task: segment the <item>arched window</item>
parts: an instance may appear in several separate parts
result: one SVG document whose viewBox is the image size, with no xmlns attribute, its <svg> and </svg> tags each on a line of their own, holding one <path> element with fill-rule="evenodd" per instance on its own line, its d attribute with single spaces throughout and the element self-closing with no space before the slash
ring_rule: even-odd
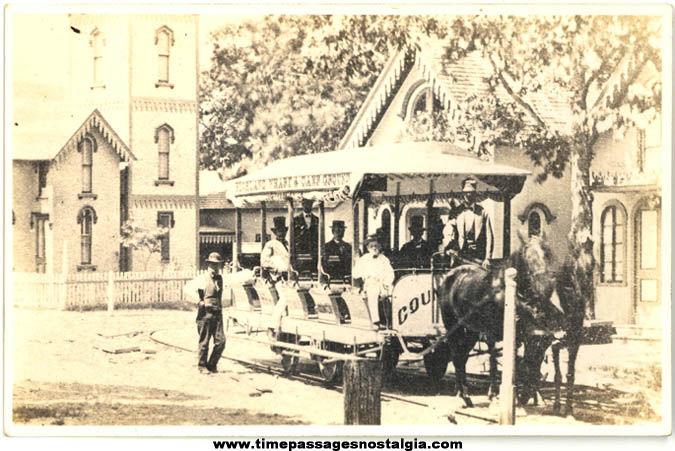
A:
<svg viewBox="0 0 675 451">
<path fill-rule="evenodd" d="M 539 210 L 533 209 L 528 216 L 528 237 L 536 236 L 540 236 L 542 231 L 542 225 L 541 216 Z"/>
<path fill-rule="evenodd" d="M 77 221 L 80 225 L 81 251 L 81 265 L 92 265 L 92 248 L 93 226 L 97 221 L 97 217 L 93 208 L 89 206 L 85 206 L 80 211 L 78 215 Z"/>
<path fill-rule="evenodd" d="M 169 180 L 170 164 L 170 146 L 175 140 L 173 129 L 167 124 L 164 124 L 155 130 L 155 141 L 158 145 L 158 180 Z"/>
<path fill-rule="evenodd" d="M 601 228 L 602 232 L 601 239 L 601 282 L 609 283 L 624 282 L 625 242 L 625 211 L 620 204 L 611 204 L 604 209 L 601 215 Z"/>
<path fill-rule="evenodd" d="M 105 44 L 104 34 L 97 28 L 91 34 L 90 44 L 93 50 L 92 54 L 93 56 L 93 85 L 103 85 L 103 48 Z"/>
<path fill-rule="evenodd" d="M 92 193 L 92 178 L 93 158 L 93 154 L 96 150 L 95 140 L 91 136 L 86 136 L 79 144 L 78 150 L 81 154 L 82 180 L 82 193 Z"/>
<path fill-rule="evenodd" d="M 412 108 L 411 113 L 411 117 L 415 117 L 419 113 L 433 113 L 433 99 L 432 92 L 430 88 L 426 88 L 416 96 L 413 100 Z"/>
<path fill-rule="evenodd" d="M 173 33 L 171 29 L 165 26 L 163 26 L 156 31 L 155 42 L 158 52 L 158 85 L 169 85 L 170 49 L 174 42 Z"/>
</svg>

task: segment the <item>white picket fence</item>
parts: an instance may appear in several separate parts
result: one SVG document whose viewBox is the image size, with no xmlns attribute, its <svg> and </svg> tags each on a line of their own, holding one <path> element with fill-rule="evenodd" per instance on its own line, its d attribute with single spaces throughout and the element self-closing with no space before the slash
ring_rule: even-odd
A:
<svg viewBox="0 0 675 451">
<path fill-rule="evenodd" d="M 109 309 L 131 307 L 137 306 L 160 307 L 164 304 L 184 301 L 183 286 L 201 272 L 195 270 L 179 271 L 145 272 L 118 272 L 55 274 L 33 273 L 11 273 L 13 290 L 13 302 L 15 306 L 22 307 L 74 310 L 103 305 Z"/>
</svg>

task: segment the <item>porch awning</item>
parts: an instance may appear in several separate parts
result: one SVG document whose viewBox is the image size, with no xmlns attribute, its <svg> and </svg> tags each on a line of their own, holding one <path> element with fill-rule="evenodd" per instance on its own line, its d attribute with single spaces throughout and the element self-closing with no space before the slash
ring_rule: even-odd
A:
<svg viewBox="0 0 675 451">
<path fill-rule="evenodd" d="M 221 227 L 205 226 L 200 226 L 199 231 L 200 239 L 200 243 L 207 244 L 217 244 L 232 243 L 234 239 L 234 231 L 226 228 Z"/>
</svg>

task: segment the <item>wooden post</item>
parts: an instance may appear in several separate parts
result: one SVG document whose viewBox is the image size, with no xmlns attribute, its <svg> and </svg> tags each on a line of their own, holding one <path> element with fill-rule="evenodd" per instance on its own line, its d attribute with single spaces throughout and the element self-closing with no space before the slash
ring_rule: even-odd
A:
<svg viewBox="0 0 675 451">
<path fill-rule="evenodd" d="M 400 237 L 399 239 L 400 229 L 400 215 L 401 211 L 400 202 L 400 182 L 396 182 L 396 194 L 394 204 L 394 252 L 398 252 L 400 243 Z"/>
<path fill-rule="evenodd" d="M 434 185 L 433 180 L 429 180 L 429 196 L 426 207 L 427 207 L 426 233 L 427 243 L 431 244 L 432 236 L 431 221 L 432 223 L 434 197 L 433 199 L 434 191 Z"/>
<path fill-rule="evenodd" d="M 291 267 L 294 267 L 295 249 L 295 244 L 293 216 L 293 200 L 289 197 L 287 200 L 287 212 L 288 232 L 289 236 L 288 241 L 290 264 Z"/>
<path fill-rule="evenodd" d="M 344 425 L 381 425 L 381 419 L 382 362 L 380 360 L 371 359 L 367 360 L 349 360 L 345 361 L 343 372 Z"/>
<path fill-rule="evenodd" d="M 62 262 L 61 274 L 59 286 L 59 308 L 61 311 L 65 311 L 67 306 L 67 288 L 66 284 L 68 275 L 68 241 L 64 239 L 63 243 Z"/>
<path fill-rule="evenodd" d="M 368 236 L 369 226 L 368 222 L 369 204 L 369 197 L 368 193 L 364 193 L 363 198 L 363 229 L 362 233 L 364 243 Z"/>
<path fill-rule="evenodd" d="M 233 248 L 233 271 L 237 270 L 239 266 L 239 257 L 241 252 L 242 236 L 241 209 L 237 207 L 235 210 L 235 242 Z"/>
<path fill-rule="evenodd" d="M 108 275 L 107 296 L 107 310 L 108 314 L 112 314 L 114 310 L 114 294 L 115 296 L 114 289 L 114 278 L 113 271 L 109 271 Z"/>
<path fill-rule="evenodd" d="M 500 390 L 500 424 L 505 425 L 515 425 L 515 389 L 514 385 L 515 379 L 516 339 L 516 279 L 517 271 L 513 268 L 508 268 L 505 272 L 505 302 L 504 321 L 502 374 L 502 378 Z"/>
<path fill-rule="evenodd" d="M 352 218 L 353 242 L 352 263 L 352 271 L 354 265 L 356 261 L 360 255 L 359 222 L 359 208 L 358 199 L 353 203 Z"/>
<path fill-rule="evenodd" d="M 510 233 L 511 235 L 511 198 L 510 194 L 505 194 L 503 204 L 503 253 L 502 258 L 506 259 L 510 256 L 511 240 Z"/>
<path fill-rule="evenodd" d="M 325 206 L 323 200 L 319 202 L 319 220 L 318 224 L 319 228 L 318 232 L 318 244 L 317 267 L 317 281 L 321 283 L 322 264 L 324 256 L 325 250 L 324 251 L 325 243 Z"/>
<path fill-rule="evenodd" d="M 261 224 L 261 253 L 266 241 L 266 206 L 265 202 L 261 202 L 260 220 Z"/>
</svg>

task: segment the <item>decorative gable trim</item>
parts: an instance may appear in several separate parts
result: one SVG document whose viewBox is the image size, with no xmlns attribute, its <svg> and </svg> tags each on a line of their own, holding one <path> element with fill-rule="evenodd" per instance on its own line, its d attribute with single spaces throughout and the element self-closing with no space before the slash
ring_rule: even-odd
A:
<svg viewBox="0 0 675 451">
<path fill-rule="evenodd" d="M 132 160 L 136 160 L 136 158 L 127 146 L 96 108 L 68 140 L 53 159 L 56 163 L 60 163 L 65 158 L 69 151 L 77 151 L 80 143 L 83 139 L 95 129 L 100 133 L 118 155 L 122 161 L 127 162 Z"/>
</svg>

